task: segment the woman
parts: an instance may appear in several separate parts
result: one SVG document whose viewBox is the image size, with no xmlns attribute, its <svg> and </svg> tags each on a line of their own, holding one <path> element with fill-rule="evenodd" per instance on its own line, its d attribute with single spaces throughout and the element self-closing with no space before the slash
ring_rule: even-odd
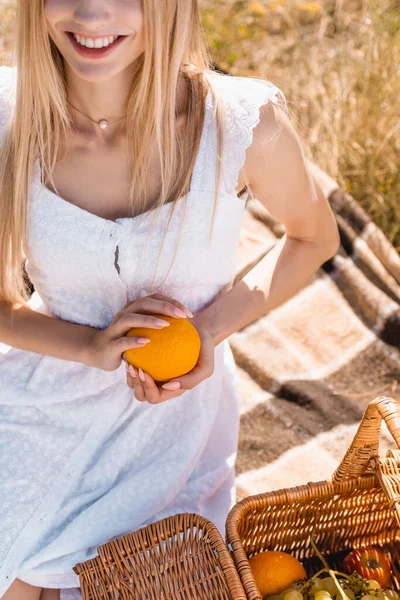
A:
<svg viewBox="0 0 400 600">
<path fill-rule="evenodd" d="M 16 67 L 0 67 L 0 303 L 0 484 L 0 596 L 7 600 L 67 599 L 80 584 L 72 566 L 95 556 L 99 545 L 164 517 L 182 512 L 195 512 L 213 520 L 223 536 L 225 519 L 235 500 L 235 465 L 239 425 L 239 403 L 235 365 L 227 337 L 295 294 L 337 249 L 338 231 L 328 202 L 310 176 L 299 139 L 288 116 L 284 94 L 269 81 L 218 74 L 212 70 L 201 28 L 197 0 L 19 0 L 17 4 Z M 161 328 L 151 313 L 190 319 L 201 335 L 202 347 L 198 363 L 191 372 L 164 385 L 135 368 L 125 374 L 124 351 L 141 345 L 141 340 L 124 335 L 133 327 Z M 286 234 L 262 262 L 234 286 L 236 256 L 245 204 L 244 191 L 254 195 L 286 226 Z M 24 278 L 23 265 L 36 291 L 30 299 Z"/>
</svg>

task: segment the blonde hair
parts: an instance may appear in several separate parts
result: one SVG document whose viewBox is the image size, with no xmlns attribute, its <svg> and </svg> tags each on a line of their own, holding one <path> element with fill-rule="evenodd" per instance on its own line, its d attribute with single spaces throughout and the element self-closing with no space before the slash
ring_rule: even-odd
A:
<svg viewBox="0 0 400 600">
<path fill-rule="evenodd" d="M 136 75 L 133 79 L 129 97 L 126 123 L 131 183 L 130 188 L 130 201 L 141 215 L 145 207 L 138 204 L 137 197 L 145 194 L 150 155 L 150 140 L 155 137 L 161 160 L 161 193 L 154 207 L 153 217 L 158 215 L 157 209 L 167 202 L 172 202 L 169 224 L 177 202 L 187 194 L 200 142 L 205 112 L 205 100 L 210 84 L 204 73 L 213 69 L 203 32 L 197 0 L 143 0 L 146 48 L 137 61 Z M 34 171 L 34 163 L 38 158 L 45 185 L 49 180 L 55 189 L 52 173 L 55 165 L 59 159 L 62 137 L 66 140 L 72 122 L 67 103 L 67 89 L 63 57 L 48 34 L 44 13 L 44 0 L 17 0 L 14 57 L 17 69 L 16 97 L 11 118 L 0 151 L 0 291 L 0 301 L 9 304 L 24 304 L 30 299 L 23 268 L 26 257 L 30 261 L 27 239 L 27 211 Z M 210 85 L 214 106 L 214 116 L 217 132 L 217 165 L 215 181 L 215 197 L 210 234 L 211 239 L 221 179 L 221 158 L 223 154 L 223 106 Z M 187 129 L 180 136 L 176 127 L 176 94 L 179 77 L 184 78 L 188 93 Z"/>
</svg>

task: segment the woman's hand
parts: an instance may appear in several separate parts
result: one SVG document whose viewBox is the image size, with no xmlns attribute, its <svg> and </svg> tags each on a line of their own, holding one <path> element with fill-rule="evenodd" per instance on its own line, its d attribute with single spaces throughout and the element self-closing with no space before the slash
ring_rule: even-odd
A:
<svg viewBox="0 0 400 600">
<path fill-rule="evenodd" d="M 202 324 L 200 317 L 196 317 L 188 319 L 196 328 L 200 336 L 201 342 L 201 348 L 199 358 L 197 363 L 191 371 L 184 375 L 171 380 L 167 383 L 161 384 L 157 384 L 149 374 L 141 370 L 145 381 L 141 380 L 138 370 L 128 363 L 125 357 L 122 358 L 126 361 L 127 372 L 127 383 L 129 387 L 135 390 L 135 398 L 142 402 L 146 401 L 152 404 L 157 404 L 181 395 L 187 390 L 194 388 L 198 384 L 212 375 L 214 371 L 214 353 L 215 345 L 214 340 L 210 332 L 206 326 Z M 167 390 L 163 386 L 172 384 L 177 382 L 181 383 L 179 389 L 175 390 Z"/>
<path fill-rule="evenodd" d="M 141 327 L 159 329 L 171 325 L 166 321 L 160 320 L 151 314 L 164 314 L 176 318 L 193 317 L 192 313 L 181 303 L 163 294 L 156 293 L 126 304 L 114 317 L 111 323 L 107 328 L 95 331 L 86 350 L 86 364 L 107 371 L 116 370 L 121 365 L 123 353 L 128 349 L 141 347 L 145 344 L 139 342 L 139 338 L 126 335 L 132 327 Z M 175 313 L 178 308 L 183 314 Z"/>
</svg>

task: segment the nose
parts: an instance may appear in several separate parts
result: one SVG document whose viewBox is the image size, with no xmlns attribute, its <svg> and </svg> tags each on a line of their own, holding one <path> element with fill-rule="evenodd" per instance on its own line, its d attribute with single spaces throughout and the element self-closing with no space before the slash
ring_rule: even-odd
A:
<svg viewBox="0 0 400 600">
<path fill-rule="evenodd" d="M 110 4 L 108 0 L 81 0 L 76 3 L 76 6 L 74 12 L 74 21 L 78 24 L 83 25 L 84 30 L 88 32 L 91 31 L 95 33 L 103 28 L 107 25 L 112 22 L 112 13 L 110 9 Z"/>
</svg>

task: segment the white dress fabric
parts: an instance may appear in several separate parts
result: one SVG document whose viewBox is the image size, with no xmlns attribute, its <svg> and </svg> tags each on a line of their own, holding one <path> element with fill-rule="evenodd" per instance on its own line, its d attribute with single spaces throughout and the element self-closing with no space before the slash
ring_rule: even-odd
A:
<svg viewBox="0 0 400 600">
<path fill-rule="evenodd" d="M 217 526 L 225 540 L 225 519 L 235 500 L 235 466 L 239 428 L 239 401 L 236 368 L 228 339 L 216 346 L 214 374 L 181 396 L 157 405 L 139 402 L 126 383 L 125 363 L 111 373 L 75 362 L 24 351 L 0 342 L 0 598 L 16 577 L 35 586 L 61 589 L 61 600 L 81 599 L 78 576 L 71 570 L 75 564 L 97 556 L 97 546 L 168 516 L 189 511 L 205 516 Z M 128 302 L 157 291 L 150 286 L 171 203 L 163 206 L 150 243 L 145 245 L 152 212 L 113 221 L 95 215 L 64 200 L 43 186 L 37 161 L 29 205 L 28 240 L 31 257 L 25 267 L 36 290 L 29 302 L 32 308 L 51 317 L 96 328 L 107 328 L 115 314 Z M 163 281 L 174 253 L 182 209 L 187 202 L 181 241 L 171 272 L 159 291 L 185 304 L 195 314 L 214 301 L 233 282 L 245 200 L 235 192 L 239 169 L 243 166 L 246 148 L 251 144 L 253 130 L 259 121 L 259 107 L 283 92 L 270 82 L 209 72 L 208 78 L 225 107 L 225 147 L 223 155 L 223 177 L 211 245 L 207 245 L 214 200 L 216 157 L 216 133 L 213 98 L 208 91 L 204 126 L 189 193 L 178 201 L 163 248 L 154 285 Z M 15 98 L 16 67 L 0 67 L 0 143 L 8 123 Z"/>
</svg>

